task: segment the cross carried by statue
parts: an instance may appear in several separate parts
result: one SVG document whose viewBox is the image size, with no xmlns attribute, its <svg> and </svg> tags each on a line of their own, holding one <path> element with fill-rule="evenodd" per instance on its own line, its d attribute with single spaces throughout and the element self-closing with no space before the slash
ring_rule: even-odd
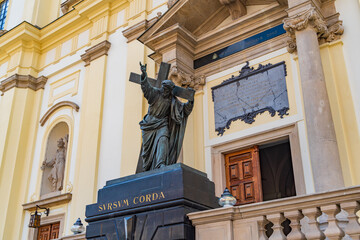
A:
<svg viewBox="0 0 360 240">
<path fill-rule="evenodd" d="M 149 83 L 154 87 L 159 88 L 161 87 L 161 83 L 168 78 L 168 76 L 170 69 L 170 64 L 162 62 L 160 66 L 160 68 L 157 79 L 148 78 Z M 193 101 L 195 92 L 193 89 L 188 89 L 176 86 L 175 86 L 172 92 L 173 95 L 187 100 Z M 140 84 L 140 75 L 135 73 L 131 72 L 129 79 L 129 81 L 139 84 Z"/>
</svg>

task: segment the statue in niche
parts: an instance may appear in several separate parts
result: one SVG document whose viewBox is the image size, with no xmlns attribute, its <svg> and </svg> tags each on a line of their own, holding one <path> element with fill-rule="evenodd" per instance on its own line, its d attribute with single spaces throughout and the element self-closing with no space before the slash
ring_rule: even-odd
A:
<svg viewBox="0 0 360 240">
<path fill-rule="evenodd" d="M 194 101 L 193 98 L 193 89 L 184 89 L 184 91 L 190 91 L 192 97 L 185 103 L 179 101 L 173 91 L 176 88 L 174 83 L 170 80 L 163 80 L 161 83 L 161 88 L 153 87 L 148 81 L 146 66 L 140 63 L 141 72 L 140 81 L 142 91 L 149 104 L 148 112 L 140 123 L 140 128 L 142 131 L 142 146 L 139 158 L 138 168 L 137 172 L 147 171 L 164 167 L 164 166 L 171 165 L 176 163 L 180 153 L 184 136 L 187 119 L 193 108 Z"/>
<path fill-rule="evenodd" d="M 46 159 L 43 161 L 41 169 L 44 170 L 46 166 L 52 168 L 48 176 L 48 180 L 49 180 L 52 186 L 52 190 L 53 192 L 57 191 L 61 191 L 63 188 L 63 182 L 65 167 L 65 163 L 66 151 L 65 142 L 63 138 L 59 138 L 57 146 L 58 148 L 56 152 L 55 158 L 51 159 L 50 160 Z"/>
</svg>

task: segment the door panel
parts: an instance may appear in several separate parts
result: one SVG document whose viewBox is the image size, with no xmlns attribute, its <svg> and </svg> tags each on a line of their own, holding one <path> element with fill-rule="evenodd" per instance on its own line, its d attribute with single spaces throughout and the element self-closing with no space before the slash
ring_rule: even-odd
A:
<svg viewBox="0 0 360 240">
<path fill-rule="evenodd" d="M 41 226 L 38 231 L 38 240 L 46 240 L 57 239 L 59 236 L 60 223 L 53 223 L 55 224 L 44 225 L 46 226 Z"/>
<path fill-rule="evenodd" d="M 261 178 L 260 173 L 259 154 L 258 145 L 250 148 L 233 153 L 225 155 L 225 163 L 227 188 L 228 188 L 233 196 L 237 198 L 237 205 L 258 202 L 262 201 L 262 197 Z"/>
</svg>

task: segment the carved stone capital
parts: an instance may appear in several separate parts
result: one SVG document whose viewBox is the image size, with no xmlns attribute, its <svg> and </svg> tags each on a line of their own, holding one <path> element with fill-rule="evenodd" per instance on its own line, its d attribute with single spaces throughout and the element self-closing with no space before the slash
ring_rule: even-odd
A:
<svg viewBox="0 0 360 240">
<path fill-rule="evenodd" d="M 303 13 L 303 14 L 292 17 L 286 18 L 283 20 L 284 24 L 284 28 L 287 32 L 291 34 L 295 34 L 295 31 L 300 31 L 305 29 L 309 26 L 311 26 L 315 29 L 318 34 L 322 34 L 326 32 L 327 30 L 326 22 L 324 21 L 315 9 L 316 8 L 310 8 L 310 9 Z"/>
<path fill-rule="evenodd" d="M 324 35 L 323 33 L 322 38 L 324 38 L 326 42 L 331 42 L 339 39 L 340 37 L 344 32 L 344 28 L 342 24 L 342 21 L 338 21 L 332 25 L 329 28 L 328 26 L 328 30 Z"/>
<path fill-rule="evenodd" d="M 244 1 L 245 0 L 219 0 L 221 4 L 222 4 L 226 7 L 227 7 L 233 20 L 235 20 L 240 17 L 246 15 L 247 11 Z"/>
<path fill-rule="evenodd" d="M 287 48 L 290 53 L 296 52 L 296 39 L 295 32 L 305 30 L 309 25 L 316 31 L 319 41 L 323 41 L 330 42 L 339 39 L 343 33 L 344 29 L 342 25 L 342 21 L 338 21 L 334 24 L 328 27 L 326 23 L 319 14 L 314 7 L 301 14 L 293 17 L 286 18 L 283 20 L 284 24 L 284 28 L 288 35 L 288 46 Z"/>
<path fill-rule="evenodd" d="M 102 42 L 86 50 L 85 49 L 85 54 L 81 55 L 81 59 L 85 62 L 85 66 L 86 66 L 90 65 L 91 61 L 92 61 L 104 55 L 107 55 L 109 48 L 110 50 L 111 43 L 108 41 L 106 40 Z"/>
<path fill-rule="evenodd" d="M 44 87 L 47 81 L 47 78 L 43 76 L 36 78 L 30 75 L 23 75 L 15 74 L 0 82 L 0 90 L 2 93 L 2 95 L 7 91 L 15 87 L 18 88 L 29 88 L 35 91 L 39 90 L 40 89 L 44 89 Z"/>
<path fill-rule="evenodd" d="M 178 69 L 178 68 L 176 65 L 171 67 L 169 75 L 169 79 L 181 86 L 186 88 L 189 87 L 194 89 L 195 90 L 199 90 L 205 83 L 205 76 L 201 75 L 203 76 L 195 77 L 194 75 L 186 73 Z"/>
</svg>

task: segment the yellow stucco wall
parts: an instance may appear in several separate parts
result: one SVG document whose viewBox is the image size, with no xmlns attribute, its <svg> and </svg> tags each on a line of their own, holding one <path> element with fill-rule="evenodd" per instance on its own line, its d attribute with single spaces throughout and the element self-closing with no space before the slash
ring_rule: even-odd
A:
<svg viewBox="0 0 360 240">
<path fill-rule="evenodd" d="M 90 4 L 80 3 L 75 9 L 48 26 L 40 30 L 27 23 L 23 23 L 10 32 L 1 37 L 0 47 L 7 50 L 0 53 L 0 64 L 9 63 L 5 77 L 9 77 L 15 73 L 35 76 L 49 66 L 73 55 L 78 49 L 90 47 L 108 38 L 118 28 L 132 25 L 145 19 L 154 9 L 150 0 L 119 1 L 106 1 L 94 0 Z M 0 190 L 0 239 L 20 239 L 25 215 L 21 204 L 26 204 L 35 145 L 36 131 L 38 127 L 43 90 L 34 91 L 30 89 L 13 88 L 5 93 L 0 102 Z M 78 147 L 76 159 L 70 159 L 76 162 L 73 196 L 67 213 L 70 220 L 80 217 L 84 219 L 85 205 L 95 202 L 98 187 L 97 183 L 104 91 L 104 84 L 106 77 L 107 56 L 95 60 L 86 68 L 84 89 L 82 97 L 81 116 Z M 360 136 L 355 119 L 354 109 L 345 67 L 341 40 L 336 43 L 321 45 L 321 53 L 330 101 L 341 157 L 343 175 L 347 186 L 360 184 L 360 177 L 356 174 L 360 164 L 356 157 L 360 155 Z M 205 170 L 205 160 L 204 145 L 204 131 L 209 131 L 210 140 L 218 138 L 214 125 L 214 108 L 210 93 L 204 100 L 204 90 L 196 92 L 194 109 L 188 120 L 183 149 L 183 163 L 203 171 Z M 127 81 L 125 87 L 123 138 L 120 176 L 134 174 L 141 144 L 141 134 L 138 124 L 147 110 L 147 104 L 138 85 Z M 154 77 L 157 70 L 153 61 L 147 57 L 152 52 L 138 41 L 128 42 L 127 75 L 131 72 L 139 72 L 139 61 L 147 63 L 149 76 Z M 289 117 L 298 114 L 297 109 L 303 106 L 296 106 L 294 79 L 292 78 L 294 70 L 291 61 L 292 55 L 286 53 L 263 62 L 260 64 L 286 62 L 287 70 L 286 80 L 290 106 Z M 239 120 L 232 123 L 230 129 L 226 130 L 224 136 L 254 127 L 279 120 L 279 116 L 272 117 L 266 112 L 257 116 L 254 123 L 249 125 Z M 33 21 L 43 25 L 58 13 L 54 9 L 59 1 L 52 1 L 48 15 L 41 16 L 29 10 L 26 14 L 32 17 Z M 207 83 L 204 87 L 209 94 L 211 87 L 239 73 L 235 72 Z M 67 41 L 71 41 L 71 51 L 61 56 L 61 48 Z M 79 44 L 79 36 L 86 31 L 90 32 L 86 42 Z M 117 26 L 119 12 L 125 10 L 124 22 Z M 36 194 L 38 199 L 40 189 L 41 177 L 37 176 Z M 208 111 L 209 119 L 204 119 L 204 110 Z M 68 163 L 65 178 L 68 178 L 70 165 Z M 203 124 L 208 121 L 209 128 L 204 130 Z M 68 119 L 69 124 L 73 125 L 72 120 Z M 54 51 L 54 58 L 49 57 Z M 34 0 L 30 3 L 42 2 Z M 67 205 L 61 209 L 67 209 Z"/>
</svg>

